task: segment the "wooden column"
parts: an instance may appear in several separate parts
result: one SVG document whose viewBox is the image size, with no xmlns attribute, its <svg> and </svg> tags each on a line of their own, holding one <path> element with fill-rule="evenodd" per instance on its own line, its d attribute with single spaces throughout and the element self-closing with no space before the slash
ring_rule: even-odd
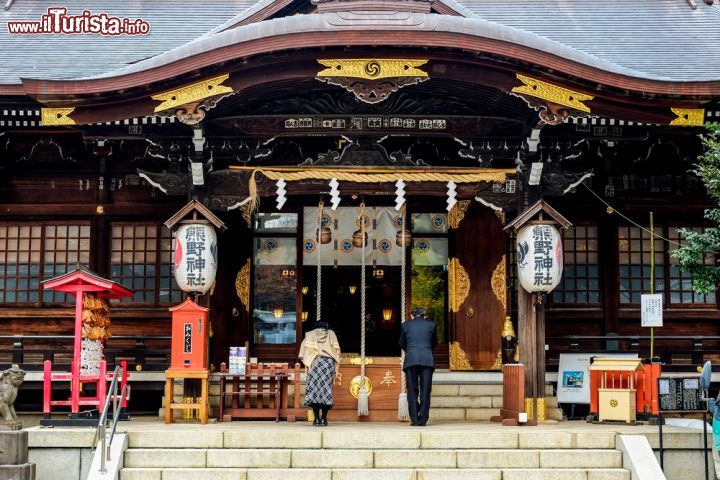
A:
<svg viewBox="0 0 720 480">
<path fill-rule="evenodd" d="M 248 306 L 240 296 L 236 287 L 239 275 L 245 275 L 244 282 L 250 282 L 250 269 L 243 270 L 244 266 L 250 262 L 253 254 L 252 243 L 253 239 L 252 232 L 239 215 L 227 215 L 226 218 L 229 229 L 222 233 L 218 233 L 218 268 L 214 293 L 210 298 L 210 321 L 212 322 L 213 336 L 209 341 L 210 363 L 219 368 L 220 364 L 228 361 L 229 346 L 243 346 L 250 339 L 252 326 L 252 316 Z M 241 281 L 241 285 L 249 285 Z"/>
<path fill-rule="evenodd" d="M 618 307 L 620 294 L 619 289 L 619 278 L 617 224 L 611 216 L 604 215 L 598 224 L 599 258 L 600 273 L 602 282 L 604 323 L 601 327 L 603 335 L 617 335 L 619 331 L 619 314 Z M 619 349 L 615 339 L 615 345 L 606 345 L 605 348 L 611 351 Z"/>
<path fill-rule="evenodd" d="M 537 394 L 537 364 L 536 360 L 537 340 L 537 335 L 535 313 L 533 306 L 533 295 L 529 293 L 521 287 L 520 282 L 517 282 L 518 298 L 518 337 L 520 361 L 525 367 L 526 412 L 529 411 L 528 399 L 536 398 Z"/>
<path fill-rule="evenodd" d="M 546 341 L 545 328 L 545 303 L 548 297 L 537 294 L 533 294 L 532 298 L 534 306 L 534 312 L 536 323 L 536 358 L 535 362 L 536 384 L 537 390 L 536 394 L 537 398 L 537 405 L 533 412 L 536 412 L 535 419 L 542 420 L 546 420 L 545 389 L 545 345 Z"/>
</svg>

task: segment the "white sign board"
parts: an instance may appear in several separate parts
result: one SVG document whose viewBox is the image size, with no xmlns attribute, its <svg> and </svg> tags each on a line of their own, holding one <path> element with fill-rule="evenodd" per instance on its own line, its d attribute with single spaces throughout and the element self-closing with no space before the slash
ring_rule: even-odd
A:
<svg viewBox="0 0 720 480">
<path fill-rule="evenodd" d="M 638 354 L 622 353 L 616 353 L 612 354 L 604 353 L 581 353 L 577 354 L 560 354 L 559 361 L 557 392 L 558 403 L 590 404 L 590 377 L 589 366 L 591 357 L 614 357 L 637 358 Z"/>
<path fill-rule="evenodd" d="M 641 327 L 663 327 L 663 305 L 662 294 L 641 294 Z"/>
<path fill-rule="evenodd" d="M 247 351 L 246 347 L 235 347 L 231 346 L 229 349 L 229 360 L 228 373 L 232 375 L 244 375 L 246 372 L 247 355 Z"/>
</svg>

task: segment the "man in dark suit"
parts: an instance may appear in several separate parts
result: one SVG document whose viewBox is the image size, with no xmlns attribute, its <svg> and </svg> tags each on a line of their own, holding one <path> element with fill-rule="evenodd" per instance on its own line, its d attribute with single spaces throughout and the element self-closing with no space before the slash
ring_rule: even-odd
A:
<svg viewBox="0 0 720 480">
<path fill-rule="evenodd" d="M 403 368 L 406 375 L 409 412 L 412 426 L 425 426 L 429 416 L 430 400 L 434 362 L 432 351 L 437 342 L 435 323 L 427 318 L 424 308 L 414 308 L 411 314 L 412 319 L 402 324 L 400 340 L 400 346 L 405 352 L 405 357 Z"/>
</svg>

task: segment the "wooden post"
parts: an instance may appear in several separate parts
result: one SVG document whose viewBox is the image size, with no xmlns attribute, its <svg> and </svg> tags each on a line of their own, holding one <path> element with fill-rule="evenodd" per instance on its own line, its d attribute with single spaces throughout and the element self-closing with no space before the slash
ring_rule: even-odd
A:
<svg viewBox="0 0 720 480">
<path fill-rule="evenodd" d="M 518 323 L 520 356 L 522 363 L 526 366 L 525 375 L 526 395 L 530 394 L 531 398 L 526 398 L 526 411 L 529 417 L 533 419 L 531 424 L 537 425 L 537 420 L 544 420 L 546 411 L 544 394 L 545 382 L 545 331 L 544 294 L 530 294 L 521 286 L 522 280 L 528 280 L 519 274 L 518 291 Z M 540 200 L 531 207 L 527 208 L 505 227 L 505 230 L 512 230 L 518 233 L 518 243 L 523 228 L 538 224 L 553 225 L 568 229 L 572 224 L 544 201 Z M 533 239 L 527 239 L 523 237 L 522 249 L 518 248 L 518 268 L 524 270 L 527 265 L 539 257 L 525 259 L 530 249 L 528 243 Z M 527 287 L 531 290 L 544 291 L 543 285 L 539 285 L 535 276 L 535 284 Z M 538 220 L 532 220 L 537 216 Z M 546 221 L 545 216 L 549 217 Z"/>
<path fill-rule="evenodd" d="M 547 299 L 545 295 L 536 294 L 532 296 L 534 301 L 534 309 L 536 324 L 536 348 L 535 367 L 537 391 L 536 394 L 537 401 L 534 410 L 536 420 L 546 420 L 545 388 L 545 303 Z"/>
<path fill-rule="evenodd" d="M 535 418 L 534 409 L 534 400 L 537 396 L 537 356 L 536 352 L 537 344 L 537 336 L 535 312 L 533 304 L 533 295 L 524 290 L 518 281 L 517 289 L 518 291 L 518 338 L 520 353 L 520 361 L 525 367 L 525 408 L 529 418 Z"/>
</svg>

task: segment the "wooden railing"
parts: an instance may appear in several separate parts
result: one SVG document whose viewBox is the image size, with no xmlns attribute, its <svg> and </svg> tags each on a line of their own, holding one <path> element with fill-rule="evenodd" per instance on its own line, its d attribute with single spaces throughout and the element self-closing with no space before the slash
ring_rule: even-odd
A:
<svg viewBox="0 0 720 480">
<path fill-rule="evenodd" d="M 43 371 L 43 361 L 48 360 L 52 361 L 55 368 L 69 367 L 72 360 L 73 336 L 69 335 L 48 336 L 44 335 L 25 335 L 21 336 L 0 336 L 0 370 L 16 364 L 28 371 Z M 106 344 L 105 353 L 109 368 L 114 368 L 116 362 L 127 361 L 130 371 L 164 371 L 170 363 L 170 336 L 119 336 L 110 337 Z M 623 353 L 638 354 L 641 358 L 648 357 L 650 353 L 650 336 L 624 336 L 602 335 L 593 336 L 567 335 L 546 338 L 549 348 L 547 355 L 548 371 L 556 370 L 559 353 Z M 665 364 L 664 371 L 694 371 L 697 366 L 709 360 L 720 363 L 720 336 L 668 336 L 656 335 L 654 352 Z"/>
<path fill-rule="evenodd" d="M 54 369 L 62 369 L 64 365 L 69 369 L 73 354 L 73 336 L 69 335 L 48 336 L 44 335 L 25 335 L 21 336 L 0 336 L 0 369 L 8 368 L 11 364 L 16 364 L 27 371 L 42 371 L 44 360 L 51 360 Z M 123 360 L 127 361 L 129 369 L 136 371 L 164 371 L 170 363 L 170 336 L 124 336 L 118 335 L 106 340 L 105 355 L 109 368 L 114 368 L 115 364 Z"/>
<path fill-rule="evenodd" d="M 720 363 L 720 336 L 670 336 L 654 335 L 654 355 L 659 357 L 664 364 L 663 371 L 696 371 L 696 367 L 708 360 Z M 651 337 L 634 335 L 628 336 L 601 335 L 595 336 L 568 335 L 564 336 L 548 337 L 547 342 L 549 346 L 547 357 L 548 367 L 557 367 L 559 353 L 625 353 L 636 354 L 642 358 L 650 357 L 650 345 Z"/>
</svg>

